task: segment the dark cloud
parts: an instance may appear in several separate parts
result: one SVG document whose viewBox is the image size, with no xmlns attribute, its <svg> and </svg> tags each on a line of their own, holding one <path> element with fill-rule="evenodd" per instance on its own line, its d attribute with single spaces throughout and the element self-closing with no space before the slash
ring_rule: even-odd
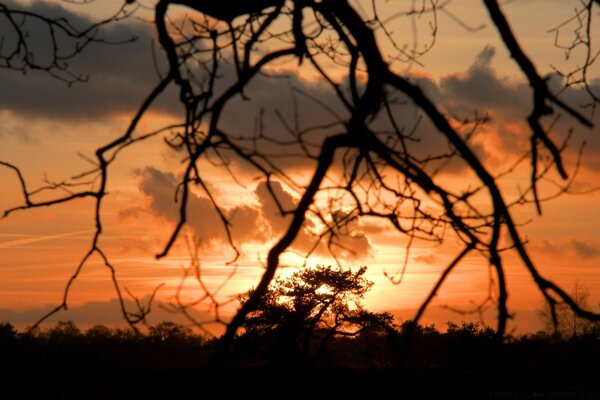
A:
<svg viewBox="0 0 600 400">
<path fill-rule="evenodd" d="M 299 78 L 294 73 L 281 74 L 257 75 L 246 87 L 243 94 L 236 97 L 226 106 L 222 120 L 224 129 L 250 136 L 262 111 L 264 111 L 263 122 L 263 133 L 267 136 L 271 135 L 281 139 L 281 132 L 285 127 L 284 123 L 293 129 L 297 128 L 301 130 L 338 121 L 344 121 L 349 117 L 349 113 L 342 105 L 337 96 L 330 87 L 321 82 L 310 82 Z M 284 133 L 291 139 L 291 135 Z"/>
<path fill-rule="evenodd" d="M 251 151 L 256 146 L 262 154 L 269 156 L 269 160 L 278 168 L 287 170 L 311 167 L 315 164 L 314 159 L 306 156 L 304 149 L 307 149 L 313 157 L 318 156 L 321 144 L 326 137 L 343 130 L 342 120 L 347 120 L 349 115 L 333 91 L 322 83 L 305 81 L 291 73 L 289 74 L 272 74 L 268 76 L 258 75 L 246 87 L 243 94 L 235 97 L 228 103 L 223 112 L 219 128 L 230 134 L 239 145 Z M 303 149 L 298 143 L 297 135 L 302 131 L 302 138 L 308 145 Z M 242 164 L 240 170 L 244 171 L 246 165 Z M 249 138 L 257 138 L 250 142 Z"/>
<path fill-rule="evenodd" d="M 235 137 L 237 143 L 252 151 L 256 145 L 261 154 L 268 155 L 273 164 L 283 170 L 309 168 L 315 165 L 314 157 L 318 156 L 321 143 L 328 136 L 345 130 L 344 123 L 350 116 L 333 90 L 322 83 L 305 81 L 293 75 L 258 76 L 250 83 L 243 96 L 238 96 L 229 103 L 223 114 L 220 128 Z M 396 126 L 407 135 L 412 133 L 412 138 L 406 142 L 411 154 L 417 158 L 425 158 L 451 152 L 451 147 L 448 141 L 414 105 L 405 95 L 392 92 L 390 106 L 394 115 L 393 123 L 383 110 L 369 123 L 374 132 L 392 132 Z M 424 77 L 417 77 L 412 80 L 435 99 L 443 98 L 438 85 L 431 79 Z M 456 172 L 463 171 L 465 163 L 458 161 L 445 166 L 445 170 Z M 302 148 L 289 130 L 304 131 L 302 138 L 308 145 Z M 246 165 L 241 161 L 239 169 L 244 174 L 247 170 Z M 307 157 L 304 152 L 306 148 L 313 157 Z M 257 137 L 257 141 L 248 141 L 253 135 Z M 476 152 L 482 153 L 478 146 L 474 145 Z M 386 134 L 382 134 L 381 139 L 386 140 Z M 345 87 L 345 83 L 341 82 L 341 88 Z"/>
<path fill-rule="evenodd" d="M 576 240 L 572 240 L 571 243 L 572 247 L 577 255 L 581 258 L 587 259 L 596 257 L 600 256 L 600 247 L 596 244 L 588 244 L 584 242 Z"/>
<path fill-rule="evenodd" d="M 486 46 L 465 73 L 452 74 L 442 78 L 437 91 L 432 91 L 432 96 L 438 100 L 450 114 L 461 118 L 472 117 L 476 111 L 480 116 L 486 114 L 491 117 L 491 122 L 474 136 L 474 143 L 494 143 L 484 150 L 480 146 L 472 145 L 476 153 L 484 159 L 502 156 L 497 162 L 502 163 L 506 156 L 523 154 L 530 147 L 530 131 L 526 119 L 533 107 L 531 90 L 524 78 L 512 79 L 500 75 L 493 67 L 492 63 L 495 53 L 494 48 Z M 580 86 L 573 86 L 563 90 L 563 80 L 557 74 L 552 74 L 547 77 L 552 93 L 558 93 L 562 100 L 592 120 L 595 128 L 589 129 L 582 126 L 556 105 L 552 106 L 561 117 L 558 121 L 554 121 L 554 117 L 541 120 L 543 125 L 549 129 L 551 138 L 560 144 L 574 127 L 576 128 L 568 150 L 565 155 L 572 156 L 577 152 L 582 141 L 588 142 L 583 165 L 600 171 L 600 163 L 597 156 L 600 152 L 600 113 L 591 114 L 591 108 L 585 106 L 590 104 L 590 96 L 586 89 Z M 589 89 L 596 95 L 600 94 L 600 79 L 595 79 L 590 82 Z"/>
<path fill-rule="evenodd" d="M 336 247 L 332 250 L 344 258 L 354 259 L 363 257 L 371 253 L 372 247 L 371 241 L 364 230 L 362 222 L 355 214 L 349 213 L 343 210 L 337 210 L 332 213 L 332 219 L 334 231 L 337 235 L 335 239 Z"/>
<path fill-rule="evenodd" d="M 138 36 L 137 42 L 118 45 L 90 45 L 70 63 L 72 71 L 90 76 L 89 81 L 70 87 L 44 73 L 33 71 L 24 75 L 8 70 L 0 71 L 0 109 L 38 117 L 65 119 L 97 119 L 119 113 L 130 113 L 138 107 L 158 81 L 153 67 L 151 45 L 154 34 L 152 25 L 131 19 L 101 27 L 99 37 L 113 41 Z M 314 167 L 314 159 L 306 156 L 289 130 L 305 130 L 312 127 L 302 138 L 312 145 L 306 147 L 315 157 L 324 138 L 343 129 L 342 122 L 350 117 L 333 90 L 323 82 L 308 82 L 291 73 L 270 73 L 266 75 L 258 75 L 246 87 L 243 94 L 235 97 L 223 110 L 220 128 L 232 135 L 236 142 L 250 149 L 255 145 L 280 169 Z M 488 46 L 483 49 L 466 72 L 447 75 L 438 82 L 426 76 L 414 76 L 409 78 L 419 86 L 449 115 L 466 118 L 490 113 L 494 129 L 482 129 L 471 142 L 472 150 L 483 159 L 494 156 L 489 148 L 484 148 L 483 143 L 497 142 L 496 153 L 516 154 L 525 151 L 529 142 L 525 118 L 531 108 L 531 90 L 524 80 L 513 80 L 501 75 L 493 68 L 494 48 Z M 401 93 L 391 93 L 395 124 L 405 132 L 414 132 L 412 140 L 408 142 L 409 151 L 418 159 L 450 152 L 448 140 Z M 87 26 L 93 21 L 62 8 L 55 3 L 35 2 L 27 5 L 10 2 L 12 6 L 55 17 L 64 16 L 76 26 Z M 181 116 L 181 107 L 176 95 L 176 89 L 173 85 L 157 104 L 159 110 Z M 236 75 L 229 63 L 221 63 L 220 76 L 216 83 L 215 94 L 223 93 L 232 83 Z M 577 107 L 590 101 L 583 88 L 572 88 L 561 93 L 561 98 Z M 37 39 L 36 46 L 43 49 L 48 44 L 43 25 L 33 24 L 30 28 L 30 36 Z M 392 124 L 383 112 L 371 124 L 375 130 L 392 132 Z M 587 135 L 588 154 L 600 154 L 600 140 L 597 135 Z M 445 172 L 461 173 L 467 168 L 464 162 L 457 160 L 443 166 Z M 565 134 L 574 122 L 564 117 L 553 130 Z M 599 157 L 589 157 L 587 165 L 600 169 Z M 161 50 L 155 53 L 162 68 L 167 67 Z M 247 171 L 246 164 L 235 162 L 234 167 L 241 173 Z M 600 80 L 592 81 L 592 90 L 600 94 Z M 600 126 L 600 113 L 596 113 L 595 120 Z M 256 135 L 260 136 L 258 142 L 249 141 Z M 550 85 L 558 87 L 553 77 Z M 439 165 L 430 165 L 429 171 Z M 344 91 L 345 81 L 340 85 Z"/>
<path fill-rule="evenodd" d="M 130 19 L 103 26 L 99 29 L 97 37 L 110 42 L 117 42 L 136 37 L 136 42 L 114 45 L 93 43 L 72 59 L 68 60 L 68 71 L 88 78 L 88 82 L 76 83 L 71 86 L 60 80 L 51 77 L 43 71 L 29 71 L 25 74 L 5 69 L 0 71 L 0 110 L 8 110 L 16 113 L 56 119 L 75 119 L 98 118 L 117 113 L 130 112 L 136 110 L 158 82 L 158 78 L 153 66 L 152 45 L 153 31 L 152 26 L 134 19 Z M 19 9 L 53 18 L 65 17 L 74 27 L 86 27 L 91 25 L 94 21 L 61 7 L 59 3 L 34 1 L 30 4 L 7 2 L 9 7 Z M 46 26 L 31 19 L 27 19 L 25 25 L 36 60 L 42 64 L 48 61 L 51 44 Z M 157 103 L 160 110 L 167 112 L 178 112 L 180 108 L 176 100 L 175 91 L 171 90 L 165 94 L 163 99 Z M 59 51 L 69 53 L 77 43 L 66 38 L 58 37 Z M 4 29 L 3 54 L 10 49 L 11 38 Z M 162 51 L 157 51 L 158 63 L 165 67 Z"/>
<path fill-rule="evenodd" d="M 574 159 L 580 145 L 585 141 L 585 146 L 583 154 L 583 166 L 598 172 L 600 171 L 600 113 L 597 108 L 594 113 L 591 104 L 589 94 L 585 88 L 581 87 L 570 87 L 566 89 L 562 90 L 562 81 L 560 77 L 552 74 L 549 78 L 549 84 L 550 88 L 554 93 L 558 93 L 558 97 L 590 120 L 595 125 L 591 128 L 585 128 L 576 123 L 571 117 L 558 107 L 554 106 L 555 110 L 562 115 L 552 130 L 553 134 L 561 133 L 560 136 L 564 137 L 575 127 L 572 138 L 569 143 L 570 154 Z M 589 90 L 597 96 L 600 96 L 600 78 L 591 80 Z"/>
<path fill-rule="evenodd" d="M 494 47 L 486 46 L 477 56 L 467 71 L 443 76 L 438 83 L 428 76 L 414 76 L 408 78 L 421 88 L 447 116 L 461 120 L 488 115 L 492 120 L 474 134 L 470 142 L 471 149 L 484 161 L 490 160 L 503 166 L 508 156 L 521 155 L 530 148 L 530 131 L 526 119 L 532 108 L 532 91 L 523 77 L 510 78 L 499 73 L 493 66 L 495 51 Z M 407 97 L 400 93 L 390 92 L 391 104 L 395 124 L 405 133 L 412 132 L 412 137 L 406 144 L 411 155 L 420 159 L 451 152 L 452 147 L 448 141 Z M 599 169 L 600 139 L 600 113 L 590 114 L 591 108 L 582 108 L 590 103 L 590 96 L 583 87 L 571 87 L 560 92 L 559 97 L 567 103 L 592 119 L 595 124 L 593 130 L 583 127 L 555 106 L 561 117 L 551 130 L 551 137 L 559 144 L 573 127 L 577 127 L 568 154 L 576 152 L 581 141 L 587 141 L 586 166 Z M 264 109 L 285 109 L 284 115 L 294 115 L 288 89 L 282 84 L 282 80 L 266 81 L 257 88 L 264 88 L 264 92 L 272 95 L 273 103 L 264 103 Z M 296 79 L 291 84 L 333 108 L 341 115 L 345 115 L 337 97 L 329 90 L 325 90 L 321 85 L 311 84 Z M 327 112 L 317 109 L 298 109 L 298 114 L 305 124 L 317 124 L 316 115 L 326 120 Z M 371 126 L 377 132 L 391 132 L 394 128 L 386 112 L 382 112 L 372 121 Z M 459 158 L 442 167 L 446 173 L 463 173 L 468 165 Z M 563 84 L 558 76 L 550 75 L 548 81 L 552 91 L 558 93 Z M 600 95 L 600 78 L 590 82 L 590 91 Z M 552 124 L 552 120 L 548 118 L 541 121 L 548 129 Z M 330 130 L 318 133 L 324 138 L 325 133 L 335 132 L 338 126 Z M 440 165 L 432 164 L 427 169 L 432 170 Z M 463 134 L 470 132 L 470 127 L 465 127 Z M 274 123 L 275 127 L 282 131 L 281 127 Z M 258 115 L 257 108 L 252 115 Z"/>
<path fill-rule="evenodd" d="M 589 108 L 591 98 L 588 90 L 597 97 L 600 97 L 600 78 L 591 79 L 588 89 L 586 89 L 582 86 L 571 86 L 564 90 L 564 80 L 557 74 L 552 74 L 548 76 L 548 85 L 551 91 L 552 92 L 558 95 L 558 97 L 573 107 L 584 115 L 593 119 L 591 106 Z"/>
<path fill-rule="evenodd" d="M 493 47 L 487 46 L 477 55 L 475 60 L 466 73 L 449 75 L 441 79 L 439 87 L 442 99 L 450 110 L 461 114 L 472 115 L 476 109 L 481 113 L 489 112 L 494 117 L 498 112 L 527 115 L 531 104 L 531 93 L 527 85 L 509 81 L 506 77 L 500 77 L 492 67 L 492 61 L 496 51 Z"/>
</svg>

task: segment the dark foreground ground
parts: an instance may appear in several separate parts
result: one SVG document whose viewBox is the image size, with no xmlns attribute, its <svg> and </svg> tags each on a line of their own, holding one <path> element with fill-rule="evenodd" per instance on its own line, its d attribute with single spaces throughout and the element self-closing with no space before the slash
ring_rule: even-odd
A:
<svg viewBox="0 0 600 400">
<path fill-rule="evenodd" d="M 207 368 L 215 342 L 202 340 L 171 325 L 150 335 L 136 336 L 128 332 L 97 329 L 83 333 L 70 324 L 64 324 L 51 332 L 16 333 L 5 326 L 0 331 L 0 399 L 217 399 L 556 399 L 600 399 L 600 340 L 597 334 L 563 340 L 541 335 L 510 339 L 500 346 L 489 331 L 466 325 L 445 333 L 424 329 L 418 329 L 401 364 L 398 355 L 405 338 L 401 331 L 392 336 L 364 335 L 357 338 L 333 340 L 322 354 L 306 354 L 273 336 L 239 340 L 224 368 Z"/>
<path fill-rule="evenodd" d="M 0 399 L 173 399 L 177 398 L 270 399 L 523 399 L 600 399 L 600 370 L 553 369 L 552 371 L 523 369 L 516 367 L 510 371 L 456 371 L 445 369 L 433 369 L 418 371 L 344 369 L 288 368 L 261 367 L 257 368 L 231 368 L 218 370 L 202 368 L 136 369 L 63 369 L 28 372 L 9 371 L 3 375 Z"/>
</svg>

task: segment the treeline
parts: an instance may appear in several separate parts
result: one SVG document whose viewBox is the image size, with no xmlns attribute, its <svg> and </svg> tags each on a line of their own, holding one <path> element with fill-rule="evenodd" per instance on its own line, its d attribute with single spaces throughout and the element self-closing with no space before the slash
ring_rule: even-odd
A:
<svg viewBox="0 0 600 400">
<path fill-rule="evenodd" d="M 97 325 L 85 331 L 80 330 L 72 321 L 61 321 L 53 327 L 46 329 L 36 329 L 19 332 L 9 323 L 0 323 L 0 359 L 10 360 L 14 369 L 32 369 L 84 367 L 99 369 L 106 367 L 131 368 L 149 368 L 192 367 L 200 366 L 206 357 L 207 341 L 187 327 L 171 322 L 165 322 L 149 327 L 146 333 L 137 333 L 128 328 L 109 328 L 102 325 Z"/>
<path fill-rule="evenodd" d="M 279 331 L 270 334 L 246 332 L 239 335 L 231 353 L 229 364 L 241 367 L 273 365 L 307 365 L 329 367 L 386 369 L 401 366 L 405 368 L 476 368 L 487 363 L 529 365 L 553 365 L 600 368 L 600 329 L 589 330 L 575 337 L 563 338 L 548 332 L 506 337 L 502 345 L 497 341 L 494 330 L 475 322 L 447 323 L 447 331 L 441 332 L 434 326 L 413 325 L 409 320 L 388 330 L 365 330 L 358 335 L 330 337 L 322 347 L 325 332 L 317 330 L 311 335 L 309 348 L 297 346 L 292 333 Z M 0 323 L 0 359 L 9 360 L 14 368 L 43 368 L 44 364 L 59 366 L 88 365 L 98 369 L 104 366 L 131 368 L 173 368 L 202 367 L 207 366 L 218 338 L 207 338 L 196 333 L 190 328 L 171 322 L 162 322 L 138 333 L 128 328 L 109 328 L 98 324 L 84 331 L 70 321 L 62 321 L 50 328 L 18 331 L 9 323 Z"/>
<path fill-rule="evenodd" d="M 129 329 L 113 329 L 98 325 L 84 331 L 71 322 L 59 322 L 55 327 L 20 332 L 8 323 L 0 324 L 0 359 L 8 372 L 0 376 L 0 398 L 173 398 L 193 386 L 200 391 L 210 387 L 227 397 L 242 395 L 262 381 L 262 398 L 305 398 L 316 390 L 323 395 L 368 398 L 393 390 L 401 398 L 503 398 L 501 393 L 536 392 L 600 394 L 600 332 L 596 331 L 565 339 L 543 332 L 535 334 L 508 338 L 500 345 L 493 330 L 473 323 L 448 324 L 446 332 L 440 332 L 433 326 L 415 326 L 409 321 L 390 329 L 366 329 L 356 336 L 334 336 L 321 348 L 323 331 L 314 331 L 309 349 L 288 344 L 296 342 L 291 338 L 278 338 L 272 334 L 243 333 L 238 337 L 224 369 L 207 368 L 217 341 L 197 335 L 190 329 L 171 322 L 163 322 L 138 335 Z M 409 331 L 411 339 L 406 347 Z"/>
<path fill-rule="evenodd" d="M 438 399 L 551 398 L 600 399 L 600 324 L 581 322 L 567 310 L 561 310 L 558 329 L 549 326 L 546 332 L 498 339 L 494 330 L 474 322 L 448 323 L 444 332 L 408 321 L 398 324 L 389 312 L 369 312 L 361 304 L 361 299 L 373 284 L 364 278 L 365 268 L 355 270 L 320 266 L 300 271 L 272 283 L 246 320 L 219 368 L 210 365 L 219 339 L 203 337 L 187 327 L 171 322 L 162 322 L 137 333 L 132 330 L 98 325 L 84 331 L 68 320 L 46 329 L 37 328 L 19 332 L 9 323 L 0 323 L 0 359 L 6 372 L 0 375 L 0 399 L 58 398 L 67 399 L 160 399 L 185 397 L 191 389 L 200 397 L 209 394 L 224 398 L 255 397 L 266 399 L 347 398 L 381 398 L 390 394 L 399 399 Z M 239 300 L 243 305 L 247 298 L 243 296 Z"/>
</svg>

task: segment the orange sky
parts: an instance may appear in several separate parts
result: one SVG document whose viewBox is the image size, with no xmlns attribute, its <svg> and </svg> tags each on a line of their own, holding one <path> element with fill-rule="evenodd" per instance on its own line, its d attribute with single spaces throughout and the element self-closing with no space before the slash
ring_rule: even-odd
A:
<svg viewBox="0 0 600 400">
<path fill-rule="evenodd" d="M 139 35 L 138 43 L 114 47 L 92 47 L 73 65 L 89 76 L 89 82 L 70 87 L 43 74 L 0 70 L 0 119 L 0 160 L 18 165 L 33 189 L 47 180 L 60 181 L 91 166 L 80 154 L 93 158 L 95 149 L 123 133 L 135 109 L 155 84 L 150 47 L 152 33 L 144 23 L 123 21 L 109 35 Z M 523 118 L 528 114 L 528 89 L 499 40 L 478 1 L 455 1 L 448 9 L 452 16 L 460 16 L 465 25 L 482 28 L 473 33 L 458 25 L 449 14 L 439 13 L 439 32 L 434 49 L 421 60 L 423 65 L 394 64 L 395 70 L 411 74 L 450 107 L 492 112 L 493 122 L 476 133 L 472 143 L 485 157 L 486 166 L 498 172 L 515 160 L 528 143 Z M 159 137 L 127 150 L 113 166 L 103 213 L 105 231 L 101 241 L 119 274 L 121 284 L 142 299 L 163 283 L 157 297 L 162 301 L 172 301 L 184 269 L 189 265 L 189 255 L 183 239 L 168 258 L 158 261 L 152 257 L 162 249 L 174 224 L 173 189 L 182 164 Z M 60 303 L 66 280 L 88 248 L 94 229 L 92 201 L 84 199 L 64 205 L 15 213 L 0 221 L 0 314 L 21 322 L 33 317 L 41 308 Z M 591 291 L 591 306 L 600 304 L 600 240 L 599 191 L 582 195 L 566 195 L 543 205 L 543 216 L 537 216 L 532 204 L 515 208 L 514 214 L 529 242 L 528 247 L 543 274 L 570 288 L 577 280 Z M 455 256 L 457 245 L 450 236 L 440 247 L 417 241 L 412 248 L 403 282 L 395 286 L 384 276 L 401 270 L 407 240 L 373 221 L 363 220 L 358 228 L 367 235 L 349 243 L 360 254 L 343 259 L 347 266 L 368 265 L 368 278 L 376 283 L 364 302 L 369 309 L 394 310 L 404 319 L 419 305 L 446 264 Z M 268 246 L 288 222 L 271 213 L 274 209 L 262 191 L 260 181 L 240 167 L 235 171 L 246 186 L 241 188 L 223 170 L 206 164 L 205 170 L 224 208 L 236 213 L 234 224 L 242 253 L 235 275 L 218 295 L 221 302 L 248 290 L 257 282 Z M 552 71 L 551 66 L 565 68 L 578 60 L 564 61 L 564 52 L 554 47 L 554 34 L 550 32 L 578 2 L 555 0 L 508 1 L 504 8 L 524 47 L 544 75 Z M 233 267 L 224 264 L 233 256 L 204 198 L 192 195 L 189 228 L 181 238 L 200 239 L 200 260 L 208 285 L 218 286 Z M 426 320 L 441 324 L 448 319 L 465 317 L 440 311 L 440 305 L 467 308 L 487 297 L 488 269 L 486 260 L 474 255 L 466 260 L 449 279 Z M 586 129 L 563 117 L 557 126 L 557 137 L 575 127 L 566 159 L 569 172 L 573 171 L 578 146 L 586 140 L 583 165 L 573 188 L 583 192 L 600 184 L 600 119 L 596 112 L 594 129 Z M 521 331 L 540 328 L 532 311 L 542 302 L 524 268 L 508 255 L 509 306 L 518 314 L 512 327 Z M 107 270 L 94 258 L 87 265 L 72 290 L 70 303 L 77 306 L 96 301 L 110 302 L 115 296 Z M 240 104 L 229 122 L 232 129 L 250 125 L 261 107 L 279 108 L 289 115 L 289 94 L 281 85 L 269 83 L 265 89 L 251 88 L 252 102 Z M 143 119 L 142 131 L 149 131 L 173 122 L 179 110 L 170 91 L 163 102 Z M 0 167 L 0 210 L 18 206 L 22 200 L 14 171 Z M 527 183 L 527 164 L 499 183 L 508 199 Z M 69 5 L 71 13 L 99 16 L 122 4 L 116 0 L 83 6 Z M 459 165 L 437 178 L 448 185 L 464 187 L 471 182 Z M 292 84 L 329 101 L 321 83 L 294 77 Z M 310 237 L 300 235 L 294 251 L 283 258 L 292 268 L 303 261 L 297 252 L 308 247 Z M 311 167 L 305 161 L 289 159 L 285 166 L 300 180 Z M 299 109 L 316 122 L 326 118 L 310 102 L 300 100 Z M 398 37 L 412 36 L 403 18 L 389 22 Z M 429 19 L 417 20 L 420 47 L 428 42 Z M 382 14 L 389 15 L 407 2 L 381 2 Z M 108 323 L 99 316 L 106 309 L 99 307 L 90 310 L 86 321 Z M 596 63 L 589 72 L 596 90 L 600 90 L 600 66 Z M 279 194 L 292 205 L 298 195 L 282 184 Z M 200 291 L 190 280 L 181 295 L 193 299 Z M 331 259 L 318 255 L 307 260 L 308 265 L 333 263 Z M 581 92 L 574 89 L 563 96 L 577 101 Z M 541 189 L 551 194 L 553 186 L 548 182 Z M 235 307 L 235 301 L 224 308 L 226 315 Z M 14 312 L 35 312 L 19 317 Z M 313 77 L 308 70 L 300 75 Z"/>
</svg>

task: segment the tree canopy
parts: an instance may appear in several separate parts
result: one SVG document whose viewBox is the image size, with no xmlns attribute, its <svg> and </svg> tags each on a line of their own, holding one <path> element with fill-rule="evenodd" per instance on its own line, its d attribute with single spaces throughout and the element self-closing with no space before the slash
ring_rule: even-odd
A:
<svg viewBox="0 0 600 400">
<path fill-rule="evenodd" d="M 272 282 L 257 306 L 247 317 L 243 325 L 244 336 L 266 338 L 282 341 L 281 346 L 274 346 L 276 351 L 286 353 L 299 350 L 310 356 L 312 342 L 317 342 L 317 353 L 324 351 L 328 341 L 334 337 L 355 337 L 364 332 L 389 333 L 395 331 L 393 316 L 388 313 L 375 313 L 365 310 L 361 303 L 363 297 L 373 284 L 364 278 L 365 266 L 355 271 L 329 266 L 318 266 L 297 271 L 287 278 L 280 278 Z M 251 290 L 246 297 L 239 298 L 242 305 L 253 295 Z"/>
</svg>

